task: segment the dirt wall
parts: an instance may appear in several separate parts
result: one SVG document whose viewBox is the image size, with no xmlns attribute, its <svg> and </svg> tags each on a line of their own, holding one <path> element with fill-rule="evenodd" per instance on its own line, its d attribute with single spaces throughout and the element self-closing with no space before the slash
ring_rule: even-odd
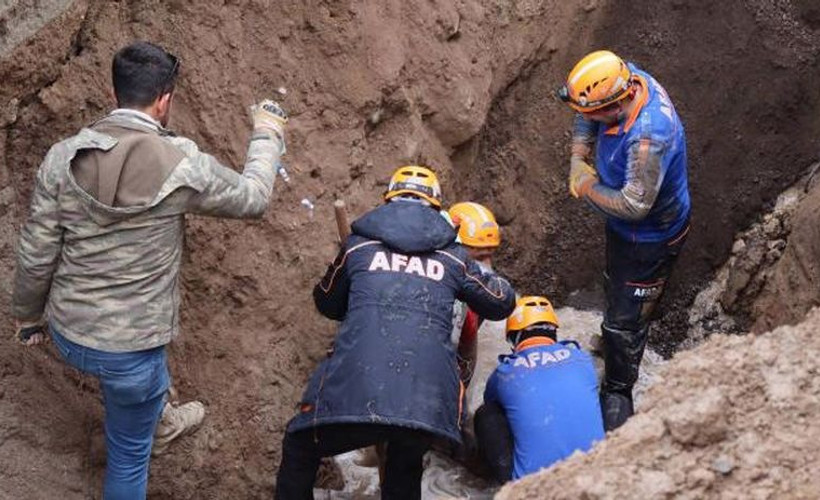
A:
<svg viewBox="0 0 820 500">
<path fill-rule="evenodd" d="M 811 2 L 624 2 L 527 0 L 388 1 L 312 0 L 299 3 L 240 0 L 206 3 L 182 0 L 110 2 L 81 0 L 59 3 L 59 13 L 39 16 L 47 21 L 0 55 L 0 284 L 0 307 L 7 311 L 16 230 L 25 215 L 34 172 L 49 145 L 104 114 L 112 106 L 108 86 L 110 57 L 117 48 L 138 37 L 158 42 L 182 58 L 182 71 L 171 126 L 230 165 L 240 165 L 249 131 L 246 107 L 281 86 L 288 90 L 285 104 L 292 117 L 288 141 L 291 184 L 278 183 L 270 211 L 261 221 L 245 222 L 189 218 L 183 274 L 183 334 L 171 347 L 172 372 L 182 397 L 204 400 L 210 413 L 204 429 L 153 463 L 150 491 L 154 498 L 218 498 L 267 496 L 272 486 L 282 430 L 309 371 L 322 356 L 334 326 L 314 313 L 308 292 L 335 250 L 331 203 L 336 194 L 345 197 L 354 216 L 377 204 L 392 168 L 404 162 L 428 162 L 440 171 L 447 200 L 470 198 L 490 205 L 504 225 L 506 244 L 498 265 L 524 291 L 550 294 L 559 304 L 581 299 L 595 304 L 601 268 L 601 219 L 566 195 L 567 131 L 572 116 L 551 94 L 575 61 L 590 49 L 608 46 L 647 68 L 666 85 L 688 128 L 694 212 L 693 229 L 670 297 L 663 345 L 674 348 L 677 322 L 692 294 L 728 254 L 733 234 L 813 161 L 818 143 L 817 95 L 812 84 L 817 77 L 817 13 Z M 97 491 L 103 462 L 98 395 L 93 385 L 64 367 L 51 350 L 25 350 L 9 342 L 0 344 L 0 424 L 0 482 L 13 498 L 85 498 Z M 305 197 L 317 206 L 312 214 L 299 203 Z M 8 10 L 2 26 L 19 26 Z M 10 318 L 2 316 L 0 327 L 10 332 Z M 48 8 L 52 3 L 17 3 Z"/>
<path fill-rule="evenodd" d="M 253 222 L 222 221 L 192 217 L 188 221 L 183 277 L 182 336 L 170 347 L 172 374 L 183 399 L 199 398 L 209 411 L 204 429 L 152 463 L 150 495 L 157 498 L 249 498 L 269 495 L 280 454 L 281 430 L 291 415 L 307 373 L 321 357 L 334 329 L 331 322 L 320 320 L 311 303 L 310 289 L 336 251 L 331 205 L 336 194 L 345 197 L 354 216 L 377 204 L 393 168 L 408 162 L 430 163 L 440 171 L 446 196 L 452 196 L 451 149 L 480 131 L 495 95 L 540 56 L 545 29 L 551 19 L 570 19 L 571 3 L 547 1 L 391 1 L 381 2 L 332 1 L 284 2 L 234 1 L 207 4 L 182 1 L 105 2 L 88 0 L 66 3 L 64 10 L 1 59 L 3 115 L 0 153 L 3 159 L 0 232 L 3 308 L 7 312 L 16 229 L 26 212 L 34 171 L 50 145 L 104 114 L 112 105 L 108 86 L 110 58 L 117 48 L 138 37 L 160 43 L 179 56 L 183 65 L 171 125 L 228 164 L 240 165 L 250 130 L 246 107 L 281 86 L 288 90 L 284 104 L 292 118 L 288 135 L 290 184 L 279 183 L 266 218 Z M 47 349 L 25 350 L 9 342 L 0 345 L 3 399 L 0 481 L 4 495 L 20 498 L 84 498 L 98 491 L 104 461 L 97 390 L 91 381 L 78 378 Z M 548 31 L 560 37 L 569 23 L 551 25 Z M 316 205 L 313 214 L 299 203 L 304 197 Z M 11 331 L 10 318 L 3 316 L 2 328 Z"/>
<path fill-rule="evenodd" d="M 553 40 L 551 59 L 530 67 L 501 94 L 492 109 L 481 137 L 459 149 L 460 168 L 470 180 L 461 194 L 488 200 L 505 223 L 506 248 L 499 268 L 509 271 L 519 286 L 546 293 L 560 304 L 581 305 L 600 304 L 600 285 L 603 262 L 602 222 L 596 214 L 567 195 L 568 145 L 567 134 L 573 117 L 552 93 L 575 62 L 590 49 L 608 47 L 652 73 L 666 87 L 686 127 L 693 226 L 667 296 L 663 320 L 650 340 L 663 353 L 670 355 L 687 331 L 687 306 L 729 254 L 735 233 L 744 228 L 814 163 L 820 144 L 819 94 L 811 90 L 820 70 L 817 65 L 820 34 L 815 18 L 817 9 L 808 2 L 770 1 L 734 2 L 682 1 L 592 2 L 577 10 L 570 38 Z M 590 291 L 570 297 L 569 293 L 578 289 Z"/>
<path fill-rule="evenodd" d="M 781 257 L 766 270 L 765 281 L 759 294 L 751 305 L 749 314 L 754 320 L 752 330 L 758 332 L 766 331 L 777 325 L 794 324 L 802 321 L 808 311 L 820 304 L 820 231 L 818 224 L 818 215 L 820 211 L 820 183 L 815 183 L 795 211 L 789 225 L 790 232 L 787 241 L 780 244 L 784 246 Z"/>
</svg>

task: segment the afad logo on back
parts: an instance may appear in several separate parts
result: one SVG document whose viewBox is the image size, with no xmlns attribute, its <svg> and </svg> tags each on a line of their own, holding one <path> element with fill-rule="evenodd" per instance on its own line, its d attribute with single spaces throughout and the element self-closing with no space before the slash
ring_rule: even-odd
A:
<svg viewBox="0 0 820 500">
<path fill-rule="evenodd" d="M 560 349 L 552 352 L 546 351 L 534 351 L 524 355 L 518 354 L 513 364 L 514 367 L 523 366 L 526 368 L 533 368 L 546 365 L 553 363 L 559 363 L 571 357 L 571 349 Z"/>
<path fill-rule="evenodd" d="M 440 262 L 434 259 L 429 258 L 423 259 L 416 256 L 409 256 L 397 253 L 391 253 L 388 259 L 388 253 L 379 251 L 374 254 L 367 271 L 384 271 L 401 272 L 409 274 L 413 274 L 440 282 L 444 276 L 444 265 Z"/>
</svg>

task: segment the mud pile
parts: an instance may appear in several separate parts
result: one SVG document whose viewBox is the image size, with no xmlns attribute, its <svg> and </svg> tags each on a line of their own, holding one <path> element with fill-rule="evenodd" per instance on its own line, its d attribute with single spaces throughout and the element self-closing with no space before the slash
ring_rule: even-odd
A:
<svg viewBox="0 0 820 500">
<path fill-rule="evenodd" d="M 817 222 L 820 209 L 820 183 L 816 182 L 816 177 L 808 178 L 805 188 L 808 193 L 797 208 L 791 221 L 792 230 L 781 256 L 768 272 L 765 284 L 752 306 L 751 316 L 756 319 L 752 328 L 755 331 L 763 331 L 776 325 L 797 323 L 803 319 L 809 309 L 820 304 L 820 227 Z"/>
<path fill-rule="evenodd" d="M 820 361 L 816 355 L 819 348 L 820 309 L 816 309 L 798 326 L 785 326 L 760 336 L 714 336 L 702 346 L 679 354 L 661 370 L 658 383 L 647 391 L 642 411 L 585 456 L 578 455 L 548 470 L 505 487 L 496 498 L 504 500 L 531 498 L 780 498 L 816 498 L 820 492 L 816 477 L 820 462 L 820 424 L 814 416 L 820 411 Z"/>
<path fill-rule="evenodd" d="M 810 184 L 808 178 L 785 190 L 778 198 L 773 209 L 763 215 L 747 229 L 736 236 L 730 257 L 718 271 L 714 280 L 698 294 L 689 312 L 690 331 L 684 345 L 688 347 L 695 346 L 712 333 L 738 333 L 748 330 L 757 317 L 753 308 L 772 277 L 777 266 L 784 254 L 784 250 L 800 239 L 800 234 L 805 232 L 805 228 L 796 228 L 794 241 L 790 238 L 795 214 L 807 198 Z M 803 314 L 812 306 L 804 301 L 793 301 L 794 307 L 804 307 Z"/>
</svg>

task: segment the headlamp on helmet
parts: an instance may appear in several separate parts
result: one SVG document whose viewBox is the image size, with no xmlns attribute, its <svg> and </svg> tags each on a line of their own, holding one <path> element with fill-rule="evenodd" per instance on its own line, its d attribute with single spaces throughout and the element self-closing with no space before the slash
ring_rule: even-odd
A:
<svg viewBox="0 0 820 500">
<path fill-rule="evenodd" d="M 595 111 L 622 100 L 629 95 L 632 83 L 632 74 L 628 65 L 619 57 L 610 51 L 600 50 L 589 54 L 579 61 L 569 74 L 566 84 L 559 89 L 557 93 L 559 98 L 578 112 L 587 113 Z"/>
</svg>

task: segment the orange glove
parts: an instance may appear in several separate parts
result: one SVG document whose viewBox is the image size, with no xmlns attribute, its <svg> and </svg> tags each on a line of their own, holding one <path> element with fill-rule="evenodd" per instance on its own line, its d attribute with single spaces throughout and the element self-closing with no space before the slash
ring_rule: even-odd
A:
<svg viewBox="0 0 820 500">
<path fill-rule="evenodd" d="M 569 180 L 569 190 L 571 195 L 576 198 L 580 198 L 584 196 L 598 180 L 597 171 L 585 161 L 574 156 L 571 161 Z"/>
</svg>

